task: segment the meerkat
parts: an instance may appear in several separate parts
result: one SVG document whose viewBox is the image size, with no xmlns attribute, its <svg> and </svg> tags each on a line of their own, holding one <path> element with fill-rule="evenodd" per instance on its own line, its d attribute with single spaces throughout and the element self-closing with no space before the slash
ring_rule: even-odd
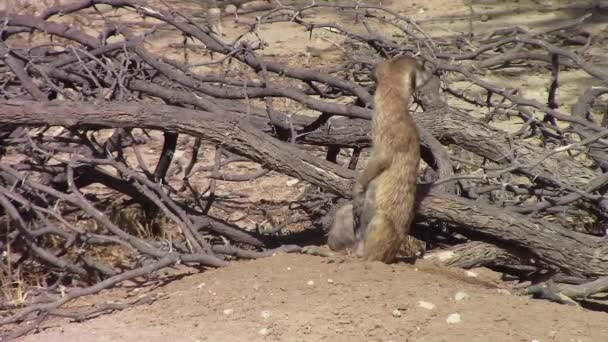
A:
<svg viewBox="0 0 608 342">
<path fill-rule="evenodd" d="M 347 203 L 338 209 L 335 214 L 327 236 L 327 246 L 333 251 L 349 251 L 355 247 L 356 243 L 354 231 L 353 212 L 353 207 L 352 203 Z"/>
<path fill-rule="evenodd" d="M 353 203 L 348 203 L 344 205 L 336 211 L 333 221 L 328 234 L 327 244 L 330 249 L 334 251 L 351 251 L 356 247 L 355 228 L 355 222 L 354 218 L 356 217 L 358 222 L 367 224 L 370 221 L 375 209 L 374 197 L 375 193 L 375 182 L 371 181 L 364 196 L 361 196 L 364 202 L 356 207 L 361 211 L 353 216 Z"/>
<path fill-rule="evenodd" d="M 393 262 L 403 244 L 407 242 L 411 223 L 413 219 L 416 189 L 416 181 L 420 158 L 419 136 L 415 123 L 408 110 L 414 90 L 425 83 L 431 76 L 415 58 L 401 56 L 380 63 L 375 72 L 377 87 L 374 97 L 375 111 L 372 121 L 372 152 L 369 160 L 355 182 L 353 189 L 353 221 L 356 241 L 355 254 L 365 260 L 374 260 L 389 263 Z M 374 208 L 372 217 L 365 217 L 364 211 L 368 201 L 364 200 L 372 182 L 374 182 L 373 198 Z"/>
<path fill-rule="evenodd" d="M 354 252 L 357 242 L 355 235 L 355 224 L 353 212 L 353 203 L 347 203 L 338 209 L 335 213 L 328 234 L 327 243 L 329 248 L 335 252 Z M 371 182 L 365 192 L 364 201 L 360 206 L 362 212 L 357 215 L 362 225 L 365 226 L 369 223 L 374 214 L 375 210 L 374 200 L 376 184 L 377 180 Z M 424 247 L 418 240 L 411 236 L 409 236 L 400 247 L 397 256 L 406 259 L 413 259 L 423 255 L 425 251 Z"/>
</svg>

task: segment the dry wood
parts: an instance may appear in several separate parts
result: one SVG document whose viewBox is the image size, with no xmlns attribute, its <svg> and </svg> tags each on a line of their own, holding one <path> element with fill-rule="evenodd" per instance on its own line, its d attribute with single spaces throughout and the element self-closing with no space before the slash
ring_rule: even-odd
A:
<svg viewBox="0 0 608 342">
<path fill-rule="evenodd" d="M 350 183 L 355 173 L 305 153 L 294 146 L 281 142 L 261 138 L 263 134 L 243 123 L 236 125 L 238 120 L 225 113 L 217 114 L 168 106 L 115 102 L 96 105 L 89 103 L 71 103 L 53 102 L 44 105 L 33 101 L 20 101 L 12 100 L 0 103 L 0 124 L 13 123 L 30 126 L 57 125 L 76 128 L 143 127 L 193 135 L 222 145 L 227 149 L 261 162 L 265 161 L 268 167 L 304 180 L 345 197 L 350 197 Z M 440 192 L 432 191 L 423 195 L 417 213 L 428 219 L 436 219 L 456 225 L 463 234 L 475 238 L 482 236 L 490 240 L 496 240 L 518 248 L 522 248 L 538 258 L 537 262 L 573 282 L 608 275 L 608 247 L 603 243 L 604 239 L 582 234 L 540 221 L 534 221 L 513 212 Z"/>
</svg>

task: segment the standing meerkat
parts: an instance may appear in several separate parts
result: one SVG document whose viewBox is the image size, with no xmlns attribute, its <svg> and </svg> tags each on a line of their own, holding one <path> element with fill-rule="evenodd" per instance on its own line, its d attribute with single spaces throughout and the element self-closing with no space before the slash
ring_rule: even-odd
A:
<svg viewBox="0 0 608 342">
<path fill-rule="evenodd" d="M 366 260 L 375 260 L 387 263 L 393 262 L 402 245 L 407 241 L 414 212 L 416 189 L 416 181 L 420 158 L 419 136 L 415 123 L 408 110 L 414 90 L 425 83 L 431 75 L 413 57 L 400 56 L 383 62 L 378 65 L 375 72 L 377 87 L 374 97 L 375 111 L 372 121 L 372 149 L 371 156 L 365 167 L 356 180 L 353 191 L 353 222 L 357 244 L 355 254 Z M 366 217 L 369 210 L 365 208 L 367 204 L 366 195 L 372 181 L 374 182 L 373 201 L 373 212 L 371 217 Z"/>
</svg>

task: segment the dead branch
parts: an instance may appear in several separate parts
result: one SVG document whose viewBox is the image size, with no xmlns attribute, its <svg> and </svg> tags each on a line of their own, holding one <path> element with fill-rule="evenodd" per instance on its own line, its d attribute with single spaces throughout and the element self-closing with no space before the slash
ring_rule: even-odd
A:
<svg viewBox="0 0 608 342">
<path fill-rule="evenodd" d="M 158 105 L 150 106 L 144 104 L 110 103 L 97 106 L 86 103 L 72 103 L 68 105 L 55 102 L 45 105 L 29 101 L 8 101 L 0 105 L 0 123 L 11 121 L 24 125 L 59 125 L 73 128 L 136 127 L 162 129 L 195 136 L 217 143 L 222 142 L 226 149 L 263 163 L 269 167 L 301 179 L 346 197 L 350 196 L 349 180 L 355 175 L 352 171 L 339 168 L 333 164 L 309 155 L 304 158 L 298 159 L 304 152 L 291 145 L 276 141 L 276 152 L 268 152 L 272 145 L 265 143 L 263 148 L 258 145 L 260 140 L 247 138 L 256 134 L 253 128 L 248 129 L 246 123 L 239 126 L 228 126 L 234 120 L 228 115 L 215 115 L 201 111 L 196 113 L 189 110 Z M 574 232 L 542 222 L 534 222 L 516 213 L 454 196 L 432 191 L 424 196 L 418 212 L 427 219 L 436 219 L 456 225 L 463 234 L 473 236 L 483 235 L 529 251 L 538 257 L 537 262 L 574 281 L 608 275 L 607 261 L 595 257 L 606 253 L 601 239 Z M 232 141 L 223 138 L 227 136 L 240 139 Z M 223 132 L 221 139 L 215 135 Z"/>
</svg>

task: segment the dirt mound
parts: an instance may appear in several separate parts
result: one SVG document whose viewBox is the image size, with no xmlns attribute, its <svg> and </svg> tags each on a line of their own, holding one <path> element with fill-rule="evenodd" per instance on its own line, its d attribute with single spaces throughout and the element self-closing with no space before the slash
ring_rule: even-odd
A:
<svg viewBox="0 0 608 342">
<path fill-rule="evenodd" d="M 604 341 L 608 335 L 608 315 L 509 294 L 496 280 L 482 272 L 475 278 L 465 277 L 464 271 L 435 267 L 422 260 L 415 265 L 368 263 L 349 258 L 332 259 L 292 254 L 282 254 L 264 259 L 236 263 L 226 268 L 188 275 L 153 291 L 164 295 L 154 303 L 103 316 L 81 323 L 48 322 L 52 326 L 38 334 L 25 337 L 21 341 L 118 341 L 399 341 Z M 460 314 L 460 323 L 447 323 L 448 316 Z M 431 310 L 422 306 L 435 305 Z"/>
</svg>

